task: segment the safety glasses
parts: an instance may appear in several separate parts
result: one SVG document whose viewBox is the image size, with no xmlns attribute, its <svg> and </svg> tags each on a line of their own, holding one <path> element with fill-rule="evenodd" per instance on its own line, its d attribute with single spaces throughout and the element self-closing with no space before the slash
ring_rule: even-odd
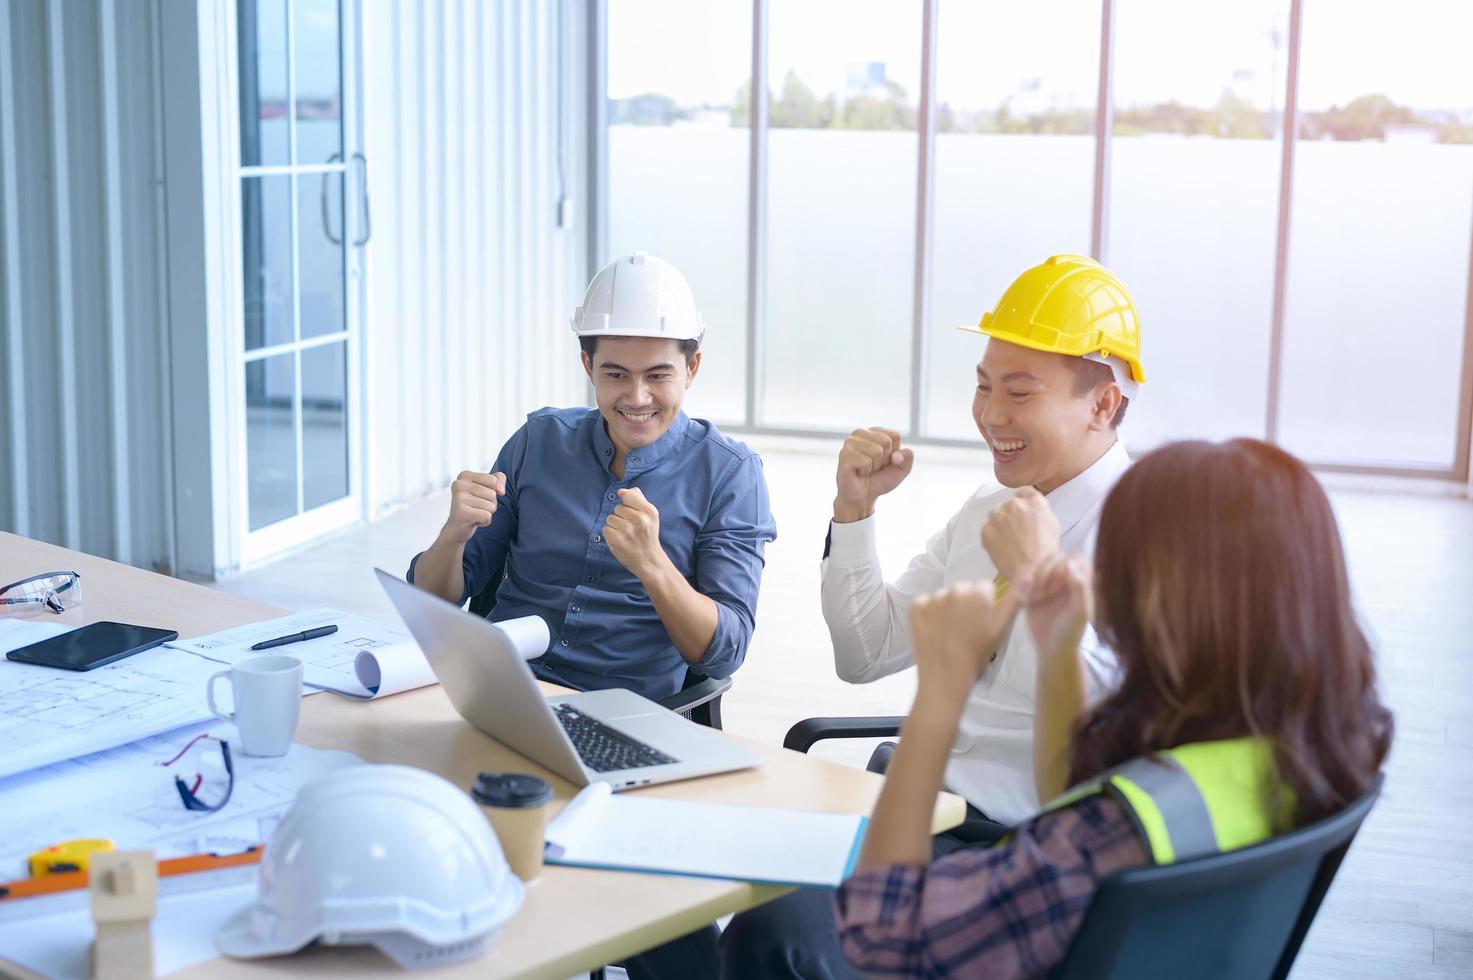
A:
<svg viewBox="0 0 1473 980">
<path fill-rule="evenodd" d="M 81 598 L 80 575 L 74 571 L 60 571 L 41 574 L 0 587 L 0 607 L 22 607 L 18 611 L 38 611 L 41 607 L 58 614 L 78 604 Z"/>
<path fill-rule="evenodd" d="M 174 776 L 174 785 L 186 810 L 198 812 L 217 812 L 227 805 L 233 792 L 235 777 L 232 758 L 228 741 L 205 733 L 192 739 L 169 760 L 159 764 L 165 767 L 173 766 L 186 756 L 194 745 L 202 741 L 216 741 L 220 745 L 224 769 L 227 776 L 227 784 L 223 797 L 216 804 L 207 804 L 196 795 L 203 782 L 203 774 L 199 772 L 194 773 L 192 781 L 188 781 L 176 772 Z"/>
</svg>

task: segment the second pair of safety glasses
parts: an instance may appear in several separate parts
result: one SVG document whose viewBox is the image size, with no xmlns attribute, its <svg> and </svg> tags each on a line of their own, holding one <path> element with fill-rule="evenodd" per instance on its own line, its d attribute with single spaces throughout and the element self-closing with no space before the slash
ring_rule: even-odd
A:
<svg viewBox="0 0 1473 980">
<path fill-rule="evenodd" d="M 81 599 L 80 575 L 74 571 L 59 571 L 40 574 L 0 587 L 0 613 L 38 611 L 42 607 L 58 614 L 78 604 Z"/>
</svg>

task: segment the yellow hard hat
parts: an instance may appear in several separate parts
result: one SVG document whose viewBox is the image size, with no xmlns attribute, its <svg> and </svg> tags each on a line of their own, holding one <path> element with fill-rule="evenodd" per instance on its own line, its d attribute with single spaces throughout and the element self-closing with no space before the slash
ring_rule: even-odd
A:
<svg viewBox="0 0 1473 980">
<path fill-rule="evenodd" d="M 993 310 L 984 314 L 976 327 L 959 328 L 1037 350 L 1091 359 L 1110 366 L 1126 395 L 1133 396 L 1135 386 L 1145 381 L 1140 355 L 1140 325 L 1136 306 L 1122 282 L 1101 264 L 1085 256 L 1063 253 L 1025 271 L 1007 288 Z"/>
</svg>

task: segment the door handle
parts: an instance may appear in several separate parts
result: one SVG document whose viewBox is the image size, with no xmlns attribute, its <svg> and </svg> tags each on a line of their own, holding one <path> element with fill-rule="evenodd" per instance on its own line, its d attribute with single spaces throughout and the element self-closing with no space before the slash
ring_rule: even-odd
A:
<svg viewBox="0 0 1473 980">
<path fill-rule="evenodd" d="M 372 237 L 371 217 L 371 205 L 368 184 L 368 166 L 366 156 L 361 152 L 354 152 L 351 159 L 361 167 L 360 182 L 362 229 L 361 235 L 354 240 L 352 244 L 356 247 L 364 246 Z"/>
<path fill-rule="evenodd" d="M 333 170 L 322 173 L 320 184 L 320 199 L 321 219 L 324 233 L 328 240 L 334 244 L 342 244 L 342 239 L 332 233 L 330 225 L 330 211 L 328 195 L 328 183 L 333 175 Z M 326 163 L 330 164 L 342 160 L 341 153 L 335 152 L 327 159 Z"/>
</svg>

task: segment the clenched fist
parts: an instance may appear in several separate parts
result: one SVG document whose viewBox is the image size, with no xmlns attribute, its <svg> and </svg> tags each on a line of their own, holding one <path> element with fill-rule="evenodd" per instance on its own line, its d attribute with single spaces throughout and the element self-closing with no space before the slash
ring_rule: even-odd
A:
<svg viewBox="0 0 1473 980">
<path fill-rule="evenodd" d="M 840 451 L 836 476 L 837 494 L 834 503 L 834 518 L 841 523 L 853 522 L 872 515 L 878 497 L 895 489 L 910 474 L 914 461 L 914 452 L 908 448 L 902 448 L 900 432 L 878 426 L 865 429 L 856 429 L 845 441 Z"/>
<path fill-rule="evenodd" d="M 1060 528 L 1044 496 L 1031 486 L 1021 489 L 1009 500 L 991 512 L 981 531 L 981 542 L 999 572 L 1012 583 L 1018 583 L 1038 564 L 1058 552 L 1060 541 Z"/>
<path fill-rule="evenodd" d="M 1090 568 L 1083 559 L 1077 556 L 1054 555 L 1037 565 L 1020 584 L 1030 630 L 1043 665 L 1058 657 L 1077 657 L 1080 642 L 1093 611 L 1093 592 Z"/>
<path fill-rule="evenodd" d="M 638 488 L 625 488 L 617 491 L 621 500 L 604 524 L 603 536 L 612 554 L 636 577 L 644 580 L 647 574 L 667 560 L 659 540 L 659 513 Z"/>
<path fill-rule="evenodd" d="M 501 472 L 487 473 L 464 471 L 452 482 L 450 514 L 441 532 L 441 539 L 456 545 L 463 544 L 471 538 L 477 529 L 490 524 L 498 505 L 498 497 L 506 493 L 506 476 Z"/>
<path fill-rule="evenodd" d="M 965 696 L 997 651 L 1017 609 L 1016 599 L 1010 594 L 995 602 L 993 584 L 985 582 L 964 582 L 936 593 L 916 598 L 909 608 L 909 625 L 920 685 Z"/>
</svg>

